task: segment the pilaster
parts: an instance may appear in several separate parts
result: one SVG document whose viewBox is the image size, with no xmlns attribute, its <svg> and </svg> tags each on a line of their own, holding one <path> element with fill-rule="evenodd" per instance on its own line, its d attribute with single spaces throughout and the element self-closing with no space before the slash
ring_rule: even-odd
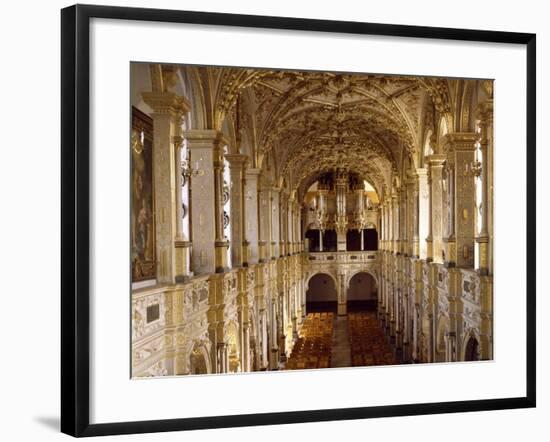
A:
<svg viewBox="0 0 550 442">
<path fill-rule="evenodd" d="M 446 135 L 449 152 L 448 157 L 452 158 L 450 182 L 452 186 L 451 199 L 451 230 L 447 240 L 449 247 L 448 263 L 453 264 L 461 268 L 474 268 L 475 234 L 475 171 L 474 167 L 476 144 L 479 138 L 477 133 L 453 133 Z M 454 238 L 454 247 L 452 244 Z"/>
<path fill-rule="evenodd" d="M 443 221 L 444 217 L 443 208 L 443 169 L 446 157 L 442 154 L 433 154 L 426 158 L 429 165 L 429 176 L 428 180 L 429 190 L 429 206 L 430 210 L 428 226 L 429 230 L 427 241 L 427 260 L 439 263 L 443 263 Z"/>
<path fill-rule="evenodd" d="M 190 150 L 190 163 L 196 172 L 190 179 L 192 212 L 191 212 L 193 251 L 193 268 L 195 273 L 199 274 L 214 273 L 220 266 L 220 260 L 226 260 L 225 256 L 219 256 L 219 246 L 224 247 L 226 257 L 227 243 L 224 239 L 223 232 L 223 208 L 221 208 L 223 187 L 223 179 L 220 175 L 223 168 L 222 146 L 223 140 L 220 132 L 212 130 L 192 130 L 184 133 Z"/>
<path fill-rule="evenodd" d="M 259 228 L 260 230 L 258 215 L 258 180 L 260 172 L 260 169 L 252 168 L 247 168 L 245 171 L 245 194 L 244 198 L 245 202 L 245 209 L 246 217 L 243 222 L 245 230 L 246 239 L 248 242 L 248 248 L 249 264 L 256 264 L 260 261 L 259 246 Z"/>
<path fill-rule="evenodd" d="M 190 109 L 190 105 L 184 97 L 171 93 L 143 92 L 142 96 L 144 100 L 153 110 L 153 166 L 156 238 L 157 254 L 157 279 L 159 283 L 175 283 L 177 278 L 182 277 L 187 273 L 187 266 L 181 249 L 176 247 L 176 241 L 182 241 L 181 191 L 180 152 L 182 141 L 182 121 L 185 114 Z"/>
<path fill-rule="evenodd" d="M 248 266 L 248 246 L 245 229 L 247 216 L 245 206 L 245 184 L 244 175 L 248 156 L 243 154 L 226 154 L 225 157 L 229 164 L 231 184 L 230 182 L 231 220 L 231 261 L 232 267 Z"/>
</svg>

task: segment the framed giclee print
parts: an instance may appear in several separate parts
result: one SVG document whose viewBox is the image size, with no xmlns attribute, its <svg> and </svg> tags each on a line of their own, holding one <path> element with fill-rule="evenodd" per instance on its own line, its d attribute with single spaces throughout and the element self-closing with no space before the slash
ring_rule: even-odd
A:
<svg viewBox="0 0 550 442">
<path fill-rule="evenodd" d="M 528 34 L 162 10 L 73 5 L 62 11 L 62 431 L 77 436 L 133 433 L 529 407 L 535 406 L 535 35 Z"/>
</svg>

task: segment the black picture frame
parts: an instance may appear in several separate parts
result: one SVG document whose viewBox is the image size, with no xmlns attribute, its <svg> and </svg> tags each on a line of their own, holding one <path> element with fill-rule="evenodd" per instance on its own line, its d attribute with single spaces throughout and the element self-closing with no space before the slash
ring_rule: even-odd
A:
<svg viewBox="0 0 550 442">
<path fill-rule="evenodd" d="M 61 431 L 76 437 L 277 424 L 476 411 L 536 407 L 536 123 L 536 34 L 350 22 L 216 13 L 87 5 L 76 5 L 61 10 L 61 299 Z M 526 393 L 523 397 L 351 408 L 331 409 L 159 420 L 90 424 L 90 371 L 90 289 L 90 185 L 89 104 L 90 22 L 91 18 L 167 22 L 206 25 L 214 25 L 402 37 L 459 40 L 467 42 L 509 43 L 526 46 L 527 164 L 527 233 L 526 237 L 527 257 L 526 294 L 527 298 Z"/>
</svg>

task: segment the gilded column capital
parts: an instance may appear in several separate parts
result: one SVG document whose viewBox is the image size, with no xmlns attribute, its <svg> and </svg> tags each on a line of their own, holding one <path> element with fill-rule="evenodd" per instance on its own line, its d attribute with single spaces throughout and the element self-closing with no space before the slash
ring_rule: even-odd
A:
<svg viewBox="0 0 550 442">
<path fill-rule="evenodd" d="M 144 100 L 153 110 L 155 114 L 162 114 L 177 117 L 177 116 L 181 117 L 191 109 L 191 106 L 188 100 L 184 97 L 171 92 L 142 92 L 142 96 Z"/>
<path fill-rule="evenodd" d="M 476 115 L 480 120 L 481 125 L 485 124 L 489 124 L 493 122 L 493 101 L 494 100 L 490 99 L 478 105 L 476 111 Z"/>
<path fill-rule="evenodd" d="M 479 140 L 480 136 L 478 133 L 472 132 L 455 132 L 446 134 L 443 138 L 443 144 L 445 152 L 460 151 L 472 151 L 476 149 L 476 144 Z"/>
<path fill-rule="evenodd" d="M 443 164 L 446 160 L 447 156 L 444 154 L 432 154 L 428 156 L 427 155 L 426 159 L 431 167 L 438 166 L 442 166 Z"/>
<path fill-rule="evenodd" d="M 241 169 L 245 167 L 249 159 L 248 155 L 244 154 L 227 154 L 226 153 L 225 158 L 229 163 L 232 168 Z"/>
<path fill-rule="evenodd" d="M 247 168 L 246 171 L 246 175 L 249 176 L 254 176 L 258 177 L 260 175 L 261 171 L 261 169 L 257 168 Z"/>
<path fill-rule="evenodd" d="M 202 147 L 224 145 L 228 144 L 225 137 L 222 132 L 216 130 L 206 129 L 194 129 L 190 130 L 184 131 L 182 135 L 188 140 L 190 148 L 196 147 Z"/>
<path fill-rule="evenodd" d="M 417 178 L 421 177 L 422 176 L 426 176 L 428 173 L 428 168 L 419 168 L 417 169 L 416 170 L 416 174 Z"/>
</svg>

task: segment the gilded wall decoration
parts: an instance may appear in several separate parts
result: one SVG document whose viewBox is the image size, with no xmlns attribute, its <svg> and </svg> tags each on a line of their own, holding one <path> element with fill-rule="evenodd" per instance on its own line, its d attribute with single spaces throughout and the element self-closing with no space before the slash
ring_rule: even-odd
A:
<svg viewBox="0 0 550 442">
<path fill-rule="evenodd" d="M 329 273 L 336 281 L 339 314 L 346 314 L 347 286 L 355 272 L 368 272 L 376 279 L 378 292 L 377 319 L 406 362 L 438 362 L 455 359 L 466 332 L 491 327 L 490 287 L 475 272 L 451 266 L 441 256 L 443 223 L 453 227 L 455 250 L 467 262 L 475 255 L 473 231 L 478 206 L 472 204 L 474 177 L 464 174 L 472 159 L 466 144 L 470 139 L 455 137 L 458 144 L 448 152 L 455 167 L 444 183 L 441 178 L 443 157 L 440 122 L 444 120 L 449 138 L 459 124 L 472 119 L 471 108 L 456 116 L 457 82 L 466 80 L 320 72 L 305 72 L 176 65 L 161 68 L 161 90 L 175 92 L 174 81 L 184 80 L 179 92 L 193 103 L 184 119 L 188 123 L 182 136 L 190 151 L 190 163 L 203 171 L 191 179 L 192 191 L 181 214 L 190 221 L 189 268 L 184 278 L 165 281 L 154 286 L 138 285 L 133 294 L 133 359 L 136 376 L 198 374 L 287 368 L 279 364 L 290 356 L 306 311 L 307 280 L 316 273 Z M 155 233 L 138 224 L 154 212 L 152 197 L 148 213 L 145 195 L 152 195 L 152 173 L 143 157 L 150 154 L 152 136 L 137 117 L 132 118 L 132 182 L 140 192 L 132 192 L 132 280 L 147 279 L 144 267 L 152 252 L 154 273 Z M 376 251 L 307 252 L 301 238 L 310 223 L 322 230 L 376 228 L 380 241 Z M 254 247 L 261 260 L 249 259 L 249 267 L 235 266 L 215 274 L 214 227 L 232 227 L 230 247 Z M 221 160 L 211 152 L 211 142 L 221 134 L 227 142 L 227 153 L 249 156 L 243 195 L 239 173 L 231 173 L 231 184 L 214 188 L 213 164 Z M 157 193 L 157 234 L 165 229 L 168 234 L 157 236 L 160 269 L 171 268 L 174 218 L 169 216 L 175 197 L 163 189 Z M 432 263 L 414 250 L 426 237 L 417 227 L 426 221 L 418 199 L 431 202 L 429 236 L 435 250 Z M 325 175 L 338 169 L 357 179 L 348 182 L 338 210 L 334 189 L 322 180 Z M 429 169 L 430 183 L 421 188 L 411 181 L 420 168 Z M 154 137 L 167 147 L 173 138 L 173 121 Z M 155 167 L 171 160 L 170 149 L 156 150 Z M 213 221 L 213 202 L 232 205 Z M 321 196 L 314 205 L 308 197 L 315 185 Z M 378 200 L 361 200 L 361 191 L 374 193 Z M 482 348 L 484 359 L 493 357 L 487 346 Z M 156 188 L 164 183 L 155 169 Z M 239 214 L 241 199 L 246 209 Z M 151 186 L 144 192 L 143 180 Z M 247 228 L 233 234 L 244 223 Z M 430 160 L 421 156 L 428 151 Z"/>
</svg>

